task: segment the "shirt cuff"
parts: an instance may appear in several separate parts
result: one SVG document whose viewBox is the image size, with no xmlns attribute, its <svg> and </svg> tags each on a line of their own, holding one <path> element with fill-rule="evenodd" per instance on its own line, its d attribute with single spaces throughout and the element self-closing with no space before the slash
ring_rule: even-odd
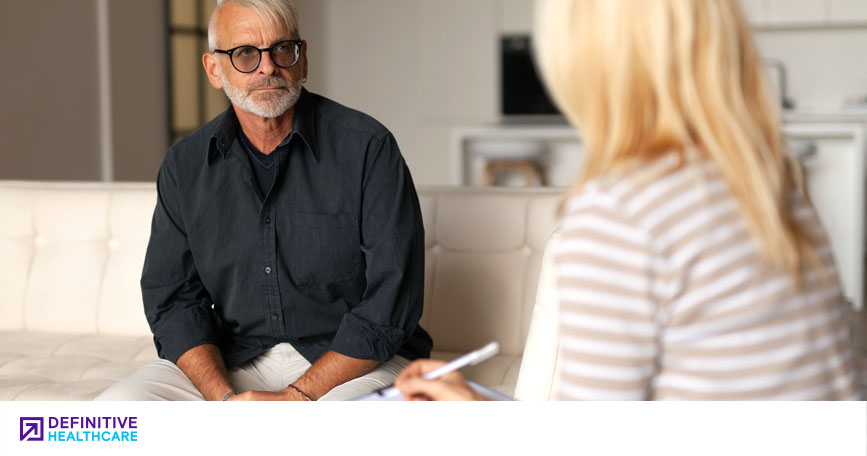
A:
<svg viewBox="0 0 867 456">
<path fill-rule="evenodd" d="M 178 359 L 189 350 L 197 346 L 207 344 L 218 344 L 216 333 L 209 310 L 199 306 L 186 308 L 167 316 L 167 324 L 160 330 L 154 331 L 154 341 L 159 357 L 170 361 L 176 364 Z"/>
<path fill-rule="evenodd" d="M 377 325 L 361 318 L 352 313 L 347 313 L 344 317 L 332 342 L 330 350 L 354 358 L 385 362 L 391 359 L 399 347 L 404 341 L 405 332 L 401 328 Z"/>
</svg>

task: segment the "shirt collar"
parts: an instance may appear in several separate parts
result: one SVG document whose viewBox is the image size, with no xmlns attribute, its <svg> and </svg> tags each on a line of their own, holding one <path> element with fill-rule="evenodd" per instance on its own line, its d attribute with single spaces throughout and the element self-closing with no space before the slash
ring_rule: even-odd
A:
<svg viewBox="0 0 867 456">
<path fill-rule="evenodd" d="M 298 135 L 317 161 L 321 158 L 315 141 L 315 105 L 312 95 L 303 87 L 295 108 L 292 131 L 284 143 L 288 143 L 294 135 Z M 225 158 L 228 154 L 232 143 L 236 140 L 240 126 L 233 105 L 229 107 L 223 114 L 218 126 L 211 138 L 208 150 L 209 161 L 218 150 Z"/>
</svg>

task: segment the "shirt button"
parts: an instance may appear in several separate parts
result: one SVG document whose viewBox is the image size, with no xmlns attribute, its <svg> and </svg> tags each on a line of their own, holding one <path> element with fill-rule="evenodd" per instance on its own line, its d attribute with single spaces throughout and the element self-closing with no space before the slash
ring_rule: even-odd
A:
<svg viewBox="0 0 867 456">
<path fill-rule="evenodd" d="M 264 220 L 265 225 L 266 224 L 270 224 L 271 222 L 271 221 L 270 217 L 266 217 Z"/>
<path fill-rule="evenodd" d="M 271 315 L 271 319 L 272 321 L 276 321 L 278 318 L 277 314 L 276 313 L 272 313 Z"/>
<path fill-rule="evenodd" d="M 266 267 L 265 269 L 265 273 L 268 274 L 270 274 L 272 272 L 272 268 L 270 267 Z"/>
</svg>

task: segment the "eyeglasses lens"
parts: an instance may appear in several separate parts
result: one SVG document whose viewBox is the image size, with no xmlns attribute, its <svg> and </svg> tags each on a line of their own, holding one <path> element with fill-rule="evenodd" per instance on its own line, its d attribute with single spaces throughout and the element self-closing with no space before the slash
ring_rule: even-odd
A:
<svg viewBox="0 0 867 456">
<path fill-rule="evenodd" d="M 298 48 L 295 43 L 289 42 L 278 43 L 278 44 L 271 48 L 271 59 L 279 66 L 286 68 L 293 66 L 297 61 L 298 55 L 297 50 Z"/>
<path fill-rule="evenodd" d="M 258 66 L 260 57 L 257 49 L 251 46 L 244 46 L 236 49 L 231 56 L 232 62 L 239 71 L 246 72 L 252 71 Z"/>
<path fill-rule="evenodd" d="M 297 61 L 300 55 L 299 46 L 292 42 L 283 42 L 275 44 L 270 50 L 271 58 L 278 67 L 288 68 L 293 66 Z M 260 53 L 257 48 L 250 46 L 243 46 L 234 50 L 231 56 L 232 62 L 236 69 L 242 72 L 250 72 L 257 68 L 260 62 Z"/>
</svg>

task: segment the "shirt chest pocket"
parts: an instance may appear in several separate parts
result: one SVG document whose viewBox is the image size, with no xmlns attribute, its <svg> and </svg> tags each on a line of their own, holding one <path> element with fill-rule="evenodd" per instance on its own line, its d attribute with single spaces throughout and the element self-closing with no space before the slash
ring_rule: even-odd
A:
<svg viewBox="0 0 867 456">
<path fill-rule="evenodd" d="M 296 212 L 293 216 L 292 237 L 289 256 L 289 271 L 293 281 L 298 285 L 336 283 L 348 281 L 356 277 L 359 272 L 361 250 L 357 227 L 350 214 L 342 213 L 337 214 Z"/>
</svg>

